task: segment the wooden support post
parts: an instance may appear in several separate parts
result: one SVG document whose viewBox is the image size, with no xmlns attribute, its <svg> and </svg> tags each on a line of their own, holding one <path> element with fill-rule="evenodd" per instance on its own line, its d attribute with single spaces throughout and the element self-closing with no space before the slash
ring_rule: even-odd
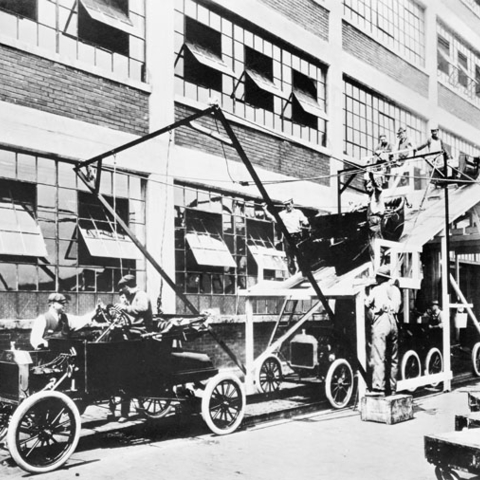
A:
<svg viewBox="0 0 480 480">
<path fill-rule="evenodd" d="M 254 368 L 254 329 L 253 308 L 252 299 L 247 297 L 246 301 L 245 312 L 246 312 L 245 319 L 245 366 L 246 370 L 245 379 L 245 390 L 247 395 L 255 393 L 254 377 L 255 373 Z"/>
<path fill-rule="evenodd" d="M 442 273 L 442 305 L 443 311 L 446 317 L 443 323 L 443 348 L 444 372 L 451 372 L 451 358 L 450 354 L 451 350 L 450 333 L 450 301 L 448 291 L 448 285 L 449 267 L 448 269 L 449 256 L 447 239 L 448 231 L 444 231 L 442 238 L 441 247 Z M 451 380 L 447 377 L 443 384 L 444 391 L 451 391 Z"/>
<path fill-rule="evenodd" d="M 366 372 L 367 366 L 367 362 L 366 347 L 368 339 L 366 337 L 365 312 L 365 293 L 362 289 L 355 297 L 356 327 L 357 358 L 360 364 Z M 362 375 L 358 375 L 358 392 L 360 398 L 366 393 L 366 383 Z"/>
</svg>

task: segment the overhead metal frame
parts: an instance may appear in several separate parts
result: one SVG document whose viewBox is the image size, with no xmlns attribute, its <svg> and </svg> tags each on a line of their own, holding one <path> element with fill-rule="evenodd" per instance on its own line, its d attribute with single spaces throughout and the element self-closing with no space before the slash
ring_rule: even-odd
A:
<svg viewBox="0 0 480 480">
<path fill-rule="evenodd" d="M 330 319 L 334 322 L 335 316 L 326 298 L 314 277 L 307 260 L 298 248 L 280 216 L 264 186 L 221 108 L 217 104 L 132 141 L 84 161 L 74 167 L 74 171 L 88 188 L 98 199 L 107 212 L 112 216 L 137 247 L 193 315 L 200 315 L 200 313 L 140 241 L 107 201 L 100 192 L 103 159 L 113 156 L 180 127 L 189 127 L 234 148 L 248 171 L 268 208 L 275 219 L 280 230 L 292 249 L 303 275 L 310 283 L 319 301 Z M 200 125 L 195 121 L 204 117 L 213 118 L 221 123 L 229 139 Z M 215 340 L 242 371 L 248 376 L 247 370 L 231 350 L 217 335 L 209 325 L 208 330 Z M 360 372 L 364 379 L 367 379 L 365 368 L 357 358 L 355 368 Z M 349 340 L 344 339 L 354 353 L 354 347 Z M 96 171 L 94 175 L 91 170 L 91 166 L 95 164 Z M 250 332 L 253 336 L 253 325 Z"/>
</svg>

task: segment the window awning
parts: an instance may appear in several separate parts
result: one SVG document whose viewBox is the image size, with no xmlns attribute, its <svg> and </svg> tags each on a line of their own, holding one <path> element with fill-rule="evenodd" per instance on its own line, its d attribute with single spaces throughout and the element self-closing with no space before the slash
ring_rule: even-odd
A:
<svg viewBox="0 0 480 480">
<path fill-rule="evenodd" d="M 208 235 L 201 235 L 194 233 L 188 233 L 185 237 L 190 248 L 191 249 L 196 261 L 199 265 L 229 267 L 235 268 L 237 266 L 233 257 L 228 249 L 227 245 L 223 241 Z"/>
<path fill-rule="evenodd" d="M 274 95 L 279 96 L 283 98 L 287 97 L 283 91 L 274 82 L 257 72 L 252 70 L 246 69 L 245 73 L 257 86 L 257 87 Z"/>
<path fill-rule="evenodd" d="M 299 103 L 305 112 L 323 119 L 328 119 L 326 112 L 322 108 L 314 98 L 298 90 L 293 90 L 292 94 Z"/>
<path fill-rule="evenodd" d="M 212 68 L 231 77 L 235 77 L 235 73 L 223 62 L 223 60 L 212 52 L 206 49 L 195 43 L 187 42 L 185 46 L 188 50 L 195 58 L 198 62 L 205 66 Z"/>
<path fill-rule="evenodd" d="M 270 270 L 274 270 L 287 271 L 287 266 L 284 260 L 286 256 L 284 252 L 278 250 L 272 247 L 267 247 L 255 245 L 248 245 L 249 250 L 257 264 L 258 268 Z"/>
<path fill-rule="evenodd" d="M 98 257 L 136 260 L 143 259 L 140 251 L 129 237 L 113 231 L 106 231 L 99 229 L 87 229 L 79 226 L 79 230 L 83 238 L 91 256 Z"/>
<path fill-rule="evenodd" d="M 79 0 L 87 11 L 91 18 L 105 24 L 129 34 L 139 35 L 138 33 L 128 16 L 117 4 L 116 0 Z"/>
<path fill-rule="evenodd" d="M 36 257 L 47 257 L 48 255 L 44 240 L 39 226 L 35 220 L 22 205 L 14 204 L 10 202 L 0 202 L 0 217 L 2 220 L 0 226 L 0 255 L 7 255 L 25 256 Z"/>
</svg>

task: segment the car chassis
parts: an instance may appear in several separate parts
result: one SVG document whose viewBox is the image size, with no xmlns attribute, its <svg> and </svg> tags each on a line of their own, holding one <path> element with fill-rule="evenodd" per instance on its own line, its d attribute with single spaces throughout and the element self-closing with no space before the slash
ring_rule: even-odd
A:
<svg viewBox="0 0 480 480">
<path fill-rule="evenodd" d="M 168 319 L 188 324 L 171 329 L 166 333 L 156 332 L 127 340 L 103 341 L 102 330 L 86 330 L 68 338 L 50 338 L 48 350 L 31 352 L 16 350 L 5 351 L 0 362 L 0 439 L 6 436 L 9 450 L 16 463 L 25 470 L 34 473 L 44 473 L 58 468 L 66 462 L 78 444 L 81 426 L 81 415 L 88 405 L 111 401 L 116 397 L 137 400 L 140 414 L 151 420 L 163 418 L 172 410 L 172 404 L 188 403 L 188 410 L 196 413 L 200 412 L 206 424 L 213 433 L 221 435 L 235 431 L 243 420 L 246 400 L 243 386 L 236 375 L 218 372 L 208 355 L 183 348 L 182 341 L 192 339 L 206 331 L 204 324 L 206 316 L 191 319 Z"/>
</svg>

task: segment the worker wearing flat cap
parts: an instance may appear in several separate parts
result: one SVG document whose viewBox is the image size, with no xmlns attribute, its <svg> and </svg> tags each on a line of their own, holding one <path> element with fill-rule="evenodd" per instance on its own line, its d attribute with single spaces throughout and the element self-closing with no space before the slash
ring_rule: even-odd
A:
<svg viewBox="0 0 480 480">
<path fill-rule="evenodd" d="M 122 277 L 118 283 L 117 288 L 119 294 L 125 296 L 126 301 L 115 305 L 115 306 L 129 317 L 132 327 L 138 331 L 152 331 L 153 327 L 153 312 L 151 303 L 147 293 L 138 288 L 135 277 L 129 274 Z"/>
<path fill-rule="evenodd" d="M 382 266 L 375 273 L 376 285 L 372 289 L 365 302 L 366 307 L 370 310 L 372 320 L 370 362 L 372 369 L 372 385 L 371 391 L 376 394 L 384 395 L 394 394 L 396 390 L 398 367 L 398 335 L 397 316 L 401 303 L 401 293 L 390 275 L 390 269 L 386 266 Z M 390 370 L 386 371 L 389 364 Z"/>
<path fill-rule="evenodd" d="M 48 298 L 48 309 L 46 313 L 42 314 L 34 321 L 31 332 L 30 338 L 30 342 L 34 349 L 44 348 L 48 347 L 48 337 L 54 335 L 67 336 L 71 331 L 75 331 L 91 324 L 95 312 L 90 312 L 82 316 L 68 315 L 65 312 L 69 297 L 61 293 L 51 293 Z"/>
</svg>

